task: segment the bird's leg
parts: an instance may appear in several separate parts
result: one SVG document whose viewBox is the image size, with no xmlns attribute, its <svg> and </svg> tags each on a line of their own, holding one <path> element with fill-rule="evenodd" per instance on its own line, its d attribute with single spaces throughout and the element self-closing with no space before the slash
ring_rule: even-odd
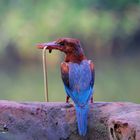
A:
<svg viewBox="0 0 140 140">
<path fill-rule="evenodd" d="M 68 108 L 73 107 L 73 104 L 70 104 L 69 101 L 70 96 L 66 96 L 66 104 L 65 102 L 66 106 L 64 107 Z"/>
<path fill-rule="evenodd" d="M 69 103 L 69 98 L 71 97 L 67 96 L 66 97 L 66 103 Z"/>
<path fill-rule="evenodd" d="M 91 98 L 91 103 L 93 103 L 93 95 Z"/>
</svg>

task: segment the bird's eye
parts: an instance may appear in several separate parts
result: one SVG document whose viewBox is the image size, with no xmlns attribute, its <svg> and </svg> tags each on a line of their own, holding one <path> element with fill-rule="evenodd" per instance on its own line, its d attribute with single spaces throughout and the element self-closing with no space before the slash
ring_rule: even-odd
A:
<svg viewBox="0 0 140 140">
<path fill-rule="evenodd" d="M 59 42 L 59 45 L 64 46 L 64 42 Z"/>
</svg>

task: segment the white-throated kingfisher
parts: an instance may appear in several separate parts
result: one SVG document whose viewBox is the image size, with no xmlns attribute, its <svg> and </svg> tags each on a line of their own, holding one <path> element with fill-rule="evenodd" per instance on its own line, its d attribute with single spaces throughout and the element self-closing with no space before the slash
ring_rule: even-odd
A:
<svg viewBox="0 0 140 140">
<path fill-rule="evenodd" d="M 68 104 L 69 100 L 69 96 L 72 99 L 75 104 L 76 114 L 78 126 L 78 130 L 80 135 L 85 136 L 87 131 L 87 119 L 89 107 L 89 101 L 93 102 L 93 98 L 92 97 L 93 93 L 94 79 L 95 78 L 94 65 L 92 61 L 87 59 L 84 53 L 79 40 L 71 38 L 61 38 L 53 42 L 45 43 L 38 44 L 38 48 L 42 49 L 47 46 L 47 48 L 49 51 L 50 52 L 54 49 L 60 50 L 66 54 L 64 62 L 61 63 L 61 74 L 64 85 L 67 95 L 66 101 Z"/>
</svg>

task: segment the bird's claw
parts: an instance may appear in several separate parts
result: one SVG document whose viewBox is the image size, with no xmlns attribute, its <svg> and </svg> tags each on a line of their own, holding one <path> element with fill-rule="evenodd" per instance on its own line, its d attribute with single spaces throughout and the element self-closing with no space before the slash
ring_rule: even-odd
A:
<svg viewBox="0 0 140 140">
<path fill-rule="evenodd" d="M 67 108 L 73 107 L 73 104 L 71 104 L 68 102 L 66 102 L 65 105 L 66 109 Z"/>
</svg>

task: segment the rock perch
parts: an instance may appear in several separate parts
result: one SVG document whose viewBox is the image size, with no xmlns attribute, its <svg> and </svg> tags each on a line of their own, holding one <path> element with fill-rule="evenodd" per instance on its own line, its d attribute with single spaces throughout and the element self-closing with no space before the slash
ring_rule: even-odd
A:
<svg viewBox="0 0 140 140">
<path fill-rule="evenodd" d="M 97 102 L 90 105 L 90 109 L 88 117 L 88 131 L 86 136 L 84 137 L 79 136 L 77 131 L 77 127 L 75 114 L 75 110 L 73 106 L 69 106 L 64 103 L 56 102 L 45 103 L 41 102 L 27 102 L 23 103 L 8 101 L 0 101 L 0 140 L 140 140 L 140 106 L 139 104 L 119 102 Z"/>
</svg>

